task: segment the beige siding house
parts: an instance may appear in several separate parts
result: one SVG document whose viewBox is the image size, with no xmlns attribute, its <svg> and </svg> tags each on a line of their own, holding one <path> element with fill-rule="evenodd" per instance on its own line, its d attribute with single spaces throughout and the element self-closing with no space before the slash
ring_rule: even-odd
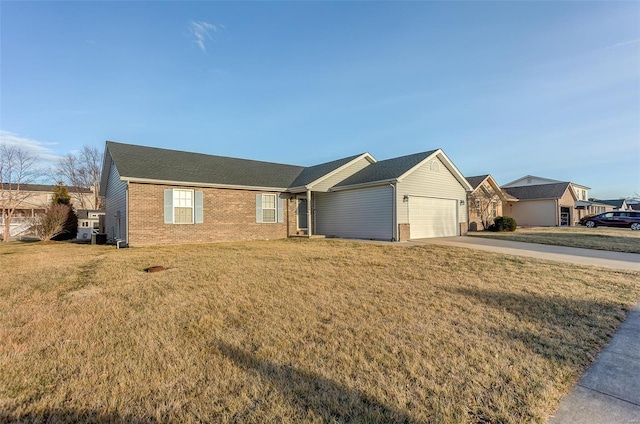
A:
<svg viewBox="0 0 640 424">
<path fill-rule="evenodd" d="M 552 183 L 512 187 L 502 186 L 503 191 L 519 200 L 516 201 L 507 201 L 503 208 L 504 214 L 515 219 L 519 226 L 573 226 L 577 220 L 575 207 L 576 195 L 569 182 Z"/>
<path fill-rule="evenodd" d="M 30 218 L 34 217 L 40 213 L 43 213 L 47 206 L 50 205 L 57 185 L 23 184 L 20 187 L 20 198 L 25 200 L 21 201 L 14 214 L 14 218 Z M 93 197 L 93 190 L 82 188 L 72 186 L 67 188 L 71 197 L 71 201 L 72 205 L 76 210 L 80 208 L 80 201 L 79 197 L 80 195 L 87 204 L 91 204 Z M 75 193 L 79 193 L 76 197 Z"/>
<path fill-rule="evenodd" d="M 132 246 L 163 244 L 263 239 L 318 235 L 396 241 L 414 238 L 465 234 L 467 227 L 466 192 L 472 188 L 441 149 L 380 161 L 365 153 L 307 167 L 200 154 L 111 142 L 106 143 L 100 192 L 106 205 L 105 228 L 109 240 L 115 242 L 121 240 Z"/>
<path fill-rule="evenodd" d="M 551 196 L 546 203 L 540 199 L 536 199 L 536 203 L 527 203 L 517 208 L 517 213 L 521 214 L 527 223 L 537 220 L 533 217 L 541 213 L 546 217 L 541 221 L 547 223 L 542 225 L 575 226 L 584 216 L 593 215 L 614 209 L 605 202 L 589 198 L 589 187 L 580 184 L 527 175 L 502 186 L 503 189 L 519 189 L 524 191 L 524 196 L 533 195 L 544 195 Z M 557 188 L 568 183 L 571 197 L 566 192 L 558 193 Z M 555 201 L 559 201 L 558 208 L 562 208 L 558 214 L 558 219 L 552 218 L 557 214 Z M 532 187 L 531 191 L 524 190 L 523 187 Z M 524 211 L 528 206 L 535 209 Z"/>
<path fill-rule="evenodd" d="M 17 194 L 9 191 L 16 190 L 13 185 L 5 184 L 5 192 L 2 193 L 7 199 L 0 198 L 0 209 L 10 197 L 13 204 L 17 198 L 19 200 L 11 220 L 10 229 L 10 236 L 16 236 L 26 234 L 30 231 L 31 225 L 35 217 L 44 213 L 46 208 L 51 204 L 56 186 L 55 185 L 23 184 L 21 185 Z M 92 204 L 94 197 L 93 191 L 89 189 L 71 186 L 67 188 L 71 197 L 71 203 L 75 210 L 81 209 L 81 204 Z M 0 214 L 0 229 L 4 224 L 2 214 Z"/>
</svg>

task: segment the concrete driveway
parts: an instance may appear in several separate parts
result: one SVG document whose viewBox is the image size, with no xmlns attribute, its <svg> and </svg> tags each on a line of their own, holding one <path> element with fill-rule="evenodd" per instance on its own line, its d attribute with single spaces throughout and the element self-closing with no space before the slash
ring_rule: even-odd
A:
<svg viewBox="0 0 640 424">
<path fill-rule="evenodd" d="M 419 239 L 412 240 L 406 243 L 417 245 L 432 244 L 462 247 L 507 254 L 516 255 L 581 264 L 636 271 L 640 271 L 640 254 L 604 251 L 579 248 L 509 241 L 477 237 L 462 236 L 458 237 Z"/>
</svg>

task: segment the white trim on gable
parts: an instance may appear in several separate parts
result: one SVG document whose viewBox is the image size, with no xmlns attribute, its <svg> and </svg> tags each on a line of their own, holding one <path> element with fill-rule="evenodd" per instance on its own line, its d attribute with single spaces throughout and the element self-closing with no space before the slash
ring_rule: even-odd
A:
<svg viewBox="0 0 640 424">
<path fill-rule="evenodd" d="M 346 169 L 364 158 L 371 164 L 378 162 L 369 152 L 365 152 L 347 163 L 339 167 L 304 186 L 292 187 L 287 191 L 294 192 L 312 190 L 314 186 L 319 184 L 334 175 Z"/>
<path fill-rule="evenodd" d="M 476 188 L 471 191 L 471 195 L 477 191 L 482 188 L 482 186 L 486 183 L 488 183 L 498 195 L 501 199 L 502 201 L 506 201 L 508 200 L 506 194 L 497 183 L 493 177 L 489 173 L 480 183 Z"/>
<path fill-rule="evenodd" d="M 437 157 L 460 183 L 464 187 L 466 191 L 472 191 L 473 188 L 458 169 L 442 150 L 443 149 L 437 149 L 437 150 L 396 179 L 399 183 L 407 176 L 420 167 Z"/>
<path fill-rule="evenodd" d="M 563 181 L 547 178 L 534 176 L 532 175 L 527 175 L 503 185 L 502 187 L 517 187 L 531 185 L 539 185 L 565 182 L 567 181 Z M 538 180 L 538 182 L 533 183 L 533 180 Z"/>
</svg>

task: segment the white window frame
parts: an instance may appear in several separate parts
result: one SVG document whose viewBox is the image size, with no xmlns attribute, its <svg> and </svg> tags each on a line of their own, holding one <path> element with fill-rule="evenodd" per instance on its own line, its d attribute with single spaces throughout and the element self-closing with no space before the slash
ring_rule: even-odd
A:
<svg viewBox="0 0 640 424">
<path fill-rule="evenodd" d="M 195 194 L 193 189 L 172 189 L 172 220 L 173 224 L 180 225 L 193 225 L 195 222 Z M 175 211 L 177 207 L 182 208 L 191 208 L 191 222 L 176 222 L 176 216 Z M 181 200 L 179 196 L 180 193 L 190 193 L 190 206 L 179 205 Z"/>
<path fill-rule="evenodd" d="M 263 193 L 262 196 L 262 222 L 265 223 L 277 223 L 278 221 L 277 209 L 278 203 L 278 198 L 276 194 L 269 194 Z M 265 205 L 265 200 L 268 196 L 273 198 L 273 208 L 266 208 Z M 266 221 L 265 215 L 265 211 L 267 210 L 272 210 L 273 212 L 273 221 L 267 220 Z"/>
</svg>

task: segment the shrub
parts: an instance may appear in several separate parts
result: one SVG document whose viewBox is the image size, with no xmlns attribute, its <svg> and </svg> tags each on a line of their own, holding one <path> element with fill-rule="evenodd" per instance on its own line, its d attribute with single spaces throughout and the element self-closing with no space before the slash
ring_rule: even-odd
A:
<svg viewBox="0 0 640 424">
<path fill-rule="evenodd" d="M 34 223 L 31 228 L 34 234 L 42 241 L 49 240 L 65 240 L 74 238 L 77 233 L 77 215 L 71 206 L 64 204 L 52 204 L 46 209 L 44 214 L 36 218 Z"/>
<path fill-rule="evenodd" d="M 64 231 L 64 225 L 67 220 L 70 208 L 68 205 L 58 204 L 52 204 L 46 209 L 44 214 L 36 218 L 32 228 L 32 230 L 36 236 L 41 240 L 50 240 Z"/>
<path fill-rule="evenodd" d="M 489 228 L 490 231 L 499 232 L 506 232 L 504 231 L 512 232 L 516 230 L 517 225 L 516 221 L 512 218 L 507 216 L 500 216 L 495 218 L 494 223 Z"/>
</svg>

